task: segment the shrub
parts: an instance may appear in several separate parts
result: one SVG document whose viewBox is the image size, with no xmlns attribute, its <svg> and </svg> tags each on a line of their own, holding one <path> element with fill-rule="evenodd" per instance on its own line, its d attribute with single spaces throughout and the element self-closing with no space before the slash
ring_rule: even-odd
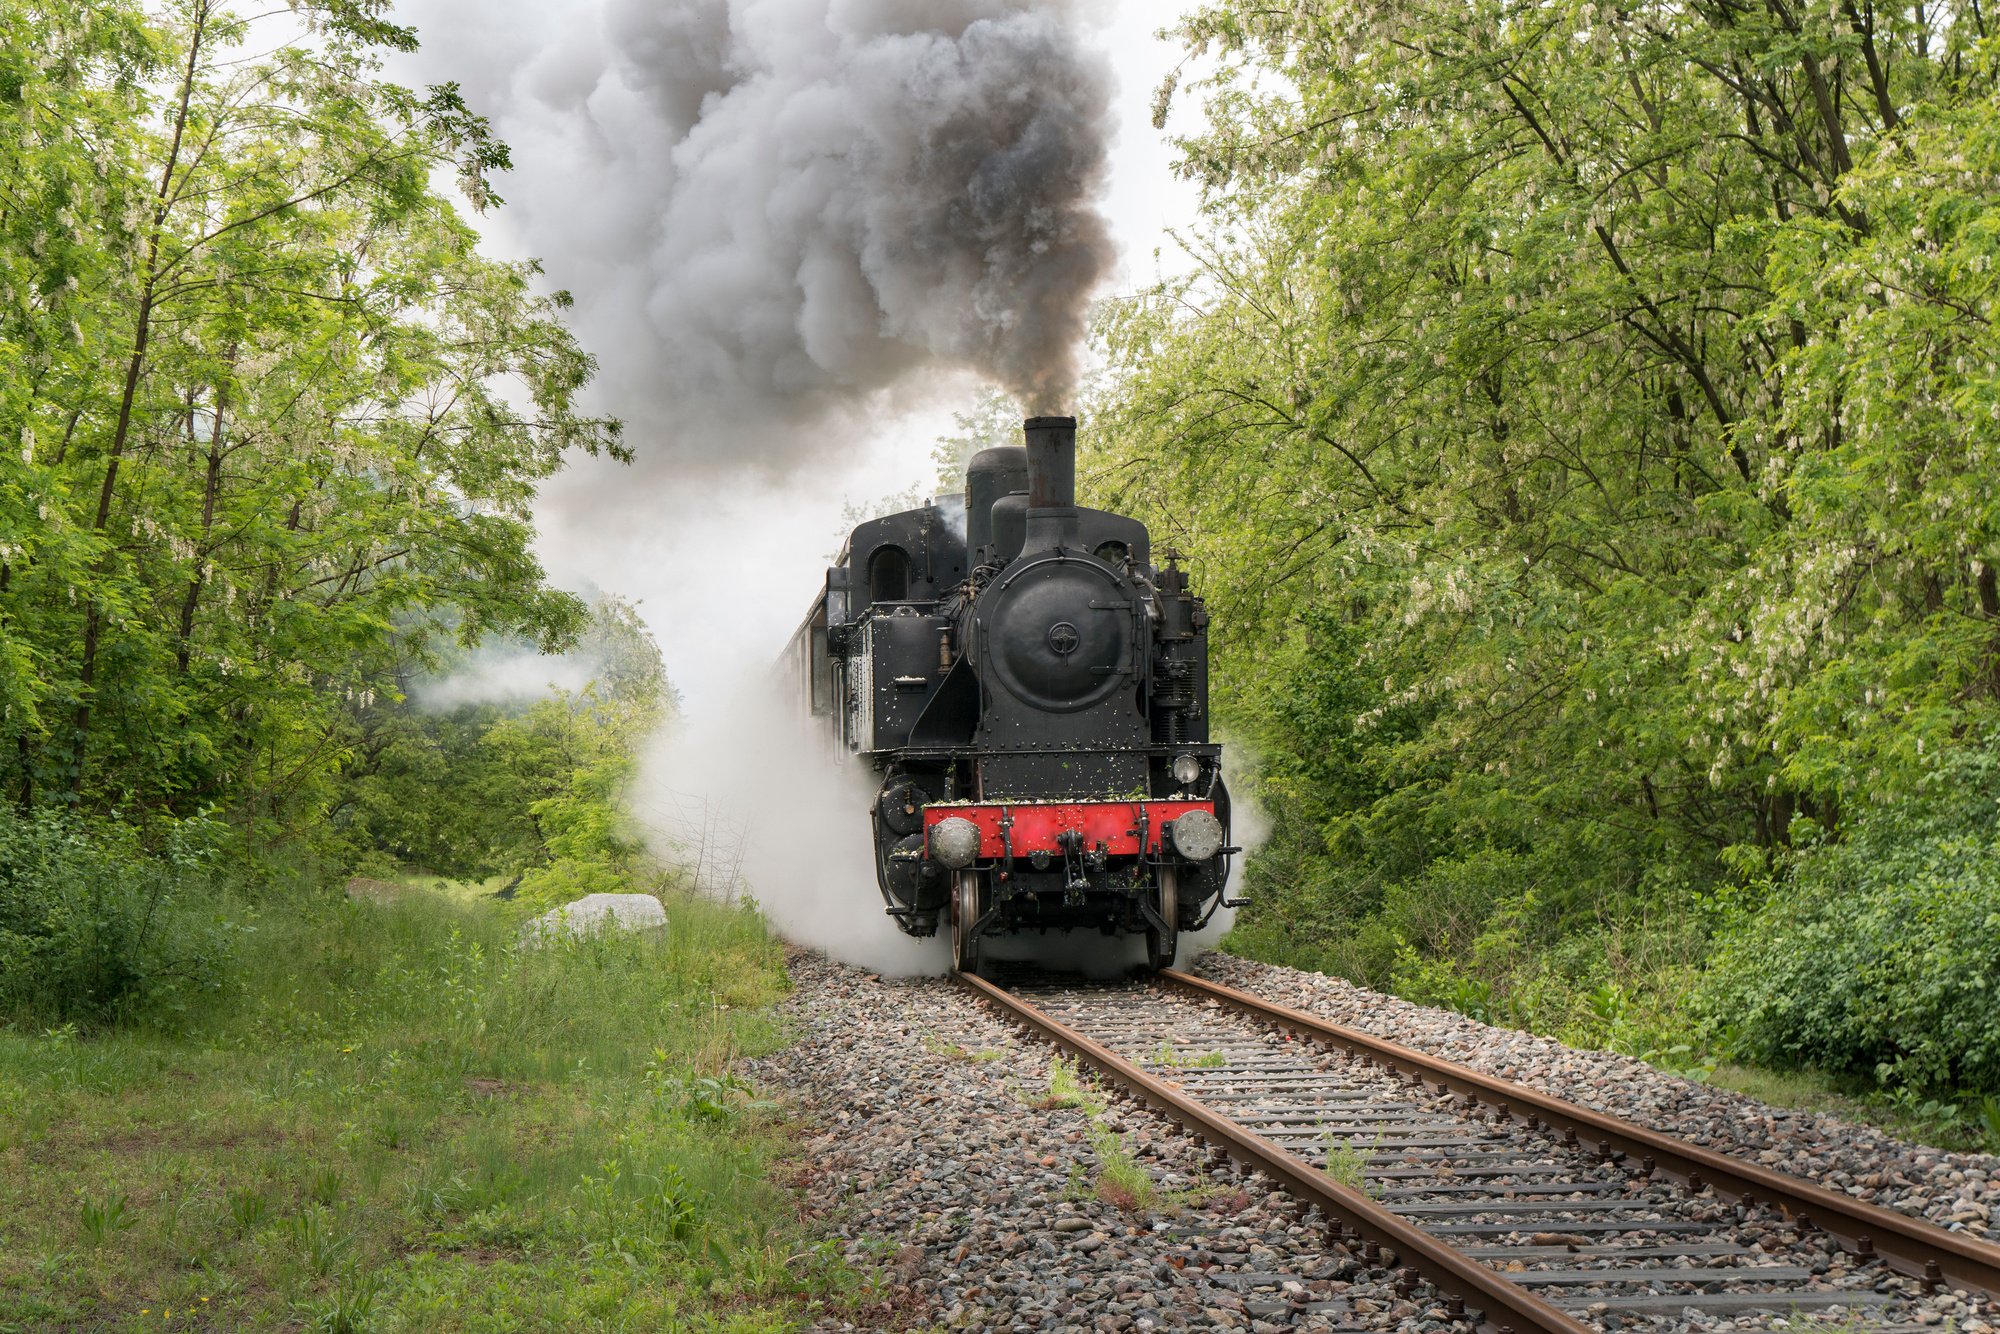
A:
<svg viewBox="0 0 2000 1334">
<path fill-rule="evenodd" d="M 148 853 L 130 827 L 51 813 L 27 815 L 0 809 L 0 1021 L 97 1024 L 131 1016 L 173 1020 L 197 998 L 222 987 L 231 931 L 219 916 L 220 889 L 207 845 L 214 832 L 205 821 L 187 821 L 169 827 L 157 853 Z"/>
<path fill-rule="evenodd" d="M 1993 1020 L 2000 993 L 2000 835 L 1996 835 L 1995 751 L 1990 747 L 1963 752 L 1941 767 L 1919 798 L 1871 812 L 1856 822 L 1846 843 L 1812 848 L 1771 891 L 1768 900 L 1728 928 L 1704 988 L 1702 1002 L 1742 1056 L 1778 1068 L 1810 1066 L 1892 1089 L 1929 1093 L 2000 1091 L 2000 1025 Z"/>
</svg>

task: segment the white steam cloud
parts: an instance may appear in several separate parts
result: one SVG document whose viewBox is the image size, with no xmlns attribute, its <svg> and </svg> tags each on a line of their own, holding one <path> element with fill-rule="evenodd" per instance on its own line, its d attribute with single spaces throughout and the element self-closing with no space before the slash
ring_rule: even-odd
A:
<svg viewBox="0 0 2000 1334">
<path fill-rule="evenodd" d="M 757 673 L 723 710 L 677 722 L 657 739 L 643 762 L 632 803 L 635 819 L 656 855 L 695 873 L 700 890 L 720 898 L 752 897 L 785 938 L 823 950 L 838 960 L 894 976 L 940 975 L 951 966 L 946 938 L 917 939 L 902 934 L 885 911 L 875 877 L 870 811 L 879 781 L 863 763 L 838 764 L 831 741 L 799 714 L 767 673 Z M 1144 962 L 1142 938 L 1081 931 L 990 940 L 982 951 L 988 960 L 1031 960 L 1046 968 L 1105 976 L 1122 975 Z M 1202 931 L 1181 934 L 1178 957 L 1184 963 L 1220 942 L 1235 914 L 1222 908 Z M 1260 812 L 1239 796 L 1233 812 L 1233 838 L 1246 848 L 1261 843 L 1267 828 Z M 1230 894 L 1241 891 L 1242 857 L 1232 867 Z"/>
<path fill-rule="evenodd" d="M 787 939 L 824 950 L 836 959 L 896 976 L 939 975 L 949 968 L 949 948 L 941 938 L 921 940 L 903 935 L 885 912 L 875 877 L 870 812 L 879 780 L 863 765 L 837 766 L 830 746 L 775 685 L 752 679 L 726 708 L 678 722 L 658 738 L 644 761 L 633 801 L 634 815 L 657 856 L 695 872 L 700 890 L 719 897 L 753 896 L 774 927 Z"/>
<path fill-rule="evenodd" d="M 410 687 L 410 698 L 418 709 L 439 714 L 473 704 L 517 705 L 548 697 L 554 692 L 577 693 L 602 676 L 605 664 L 601 655 L 583 652 L 559 655 L 545 655 L 528 646 L 504 642 L 481 646 L 446 676 L 418 678 Z"/>
</svg>

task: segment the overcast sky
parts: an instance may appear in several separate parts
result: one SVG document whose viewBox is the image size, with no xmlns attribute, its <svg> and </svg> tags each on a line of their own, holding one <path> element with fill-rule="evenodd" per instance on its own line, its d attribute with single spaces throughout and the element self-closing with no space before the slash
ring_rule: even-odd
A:
<svg viewBox="0 0 2000 1334">
<path fill-rule="evenodd" d="M 665 450 L 637 469 L 586 459 L 550 486 L 538 511 L 543 557 L 557 583 L 607 590 L 639 602 L 691 711 L 716 708 L 746 672 L 774 659 L 820 584 L 847 502 L 866 502 L 932 480 L 931 448 L 957 410 L 972 406 L 982 391 L 976 380 L 921 376 L 873 397 L 866 422 L 745 424 L 740 442 L 727 421 L 700 428 L 720 438 L 697 460 Z M 643 142 L 642 115 L 607 100 L 600 66 L 632 39 L 618 10 L 654 14 L 625 0 L 529 6 L 474 0 L 404 0 L 399 12 L 418 27 L 426 47 L 414 66 L 395 71 L 411 81 L 457 80 L 513 147 L 517 169 L 500 183 L 508 205 L 483 223 L 497 254 L 545 258 L 550 286 L 573 289 L 583 310 L 604 311 L 650 280 L 599 260 L 620 255 L 619 212 L 644 214 L 644 166 L 590 167 L 603 133 Z M 1103 206 L 1120 256 L 1106 292 L 1131 289 L 1181 265 L 1168 232 L 1193 220 L 1193 191 L 1171 175 L 1171 152 L 1149 122 L 1152 94 L 1181 53 L 1152 36 L 1180 7 L 1167 0 L 1060 0 L 1084 14 L 1084 37 L 1108 55 L 1116 79 L 1109 179 Z M 631 418 L 646 414 L 637 400 L 660 368 L 647 364 L 660 350 L 618 334 L 619 324 L 602 314 L 580 318 L 580 329 L 602 363 L 603 409 Z M 596 248 L 576 242 L 596 213 L 606 234 Z M 567 99 L 589 111 L 568 118 L 547 109 Z M 609 196 L 628 185 L 639 192 L 612 204 Z M 797 440 L 772 441 L 777 431 L 796 432 Z"/>
</svg>

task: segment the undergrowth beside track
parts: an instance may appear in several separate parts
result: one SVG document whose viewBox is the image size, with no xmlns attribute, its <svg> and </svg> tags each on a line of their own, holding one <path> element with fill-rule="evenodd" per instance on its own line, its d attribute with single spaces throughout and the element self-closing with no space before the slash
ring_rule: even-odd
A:
<svg viewBox="0 0 2000 1334">
<path fill-rule="evenodd" d="M 304 1328 L 330 1330 L 609 1329 L 772 1330 L 790 1327 L 810 1302 L 840 1299 L 858 1281 L 805 1230 L 769 1172 L 789 1141 L 786 1125 L 726 1074 L 731 1058 L 771 1051 L 781 1038 L 769 1008 L 787 986 L 780 950 L 753 912 L 672 900 L 666 939 L 607 938 L 521 951 L 508 909 L 418 895 L 385 907 L 299 893 L 235 913 L 240 932 L 231 984 L 220 1002 L 176 1033 L 126 1025 L 93 1034 L 73 1026 L 0 1028 L 0 1329 Z"/>
</svg>

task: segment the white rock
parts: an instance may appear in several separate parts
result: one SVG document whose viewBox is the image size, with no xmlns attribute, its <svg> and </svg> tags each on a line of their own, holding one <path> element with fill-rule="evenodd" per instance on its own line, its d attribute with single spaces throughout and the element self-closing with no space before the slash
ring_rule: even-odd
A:
<svg viewBox="0 0 2000 1334">
<path fill-rule="evenodd" d="M 642 931 L 667 929 L 668 921 L 660 901 L 649 894 L 592 894 L 544 914 L 524 925 L 521 935 L 523 944 L 531 946 L 558 935 L 585 936 L 608 930 Z"/>
</svg>

